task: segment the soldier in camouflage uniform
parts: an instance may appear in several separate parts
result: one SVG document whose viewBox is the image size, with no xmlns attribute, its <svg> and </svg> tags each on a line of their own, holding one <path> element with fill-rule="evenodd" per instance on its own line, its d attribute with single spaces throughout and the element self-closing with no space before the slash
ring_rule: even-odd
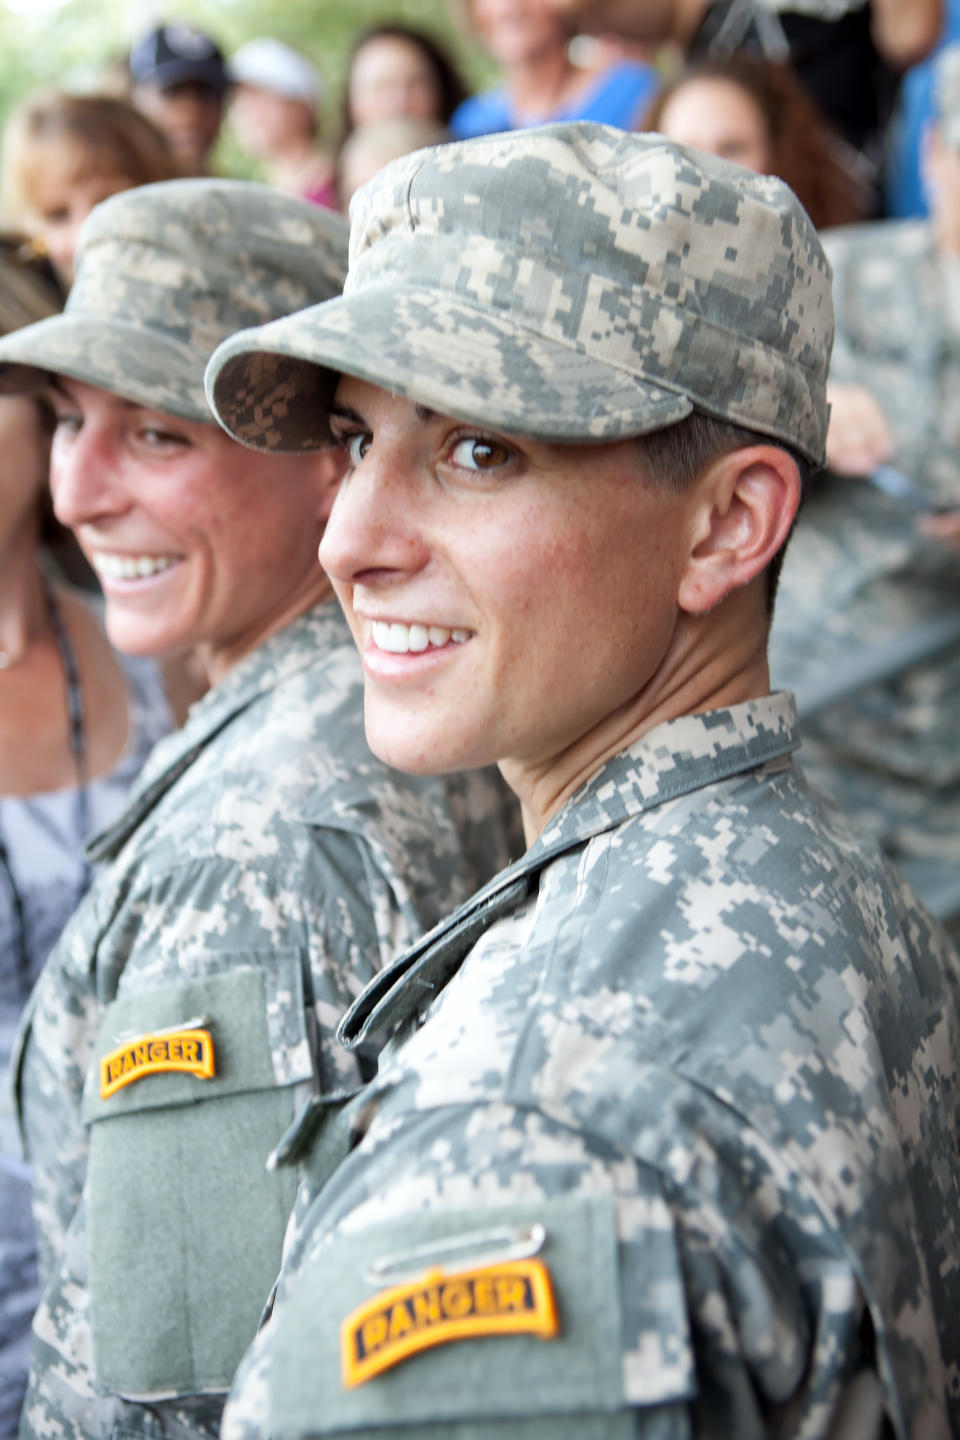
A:
<svg viewBox="0 0 960 1440">
<path fill-rule="evenodd" d="M 288 1172 L 266 1172 L 267 1157 L 304 1100 L 353 1088 L 373 1067 L 334 1044 L 334 1031 L 349 1002 L 384 964 L 507 862 L 510 814 L 498 776 L 444 781 L 394 775 L 372 756 L 363 738 L 361 665 L 315 552 L 342 463 L 337 452 L 270 459 L 239 448 L 213 422 L 203 394 L 203 369 L 214 346 L 234 330 L 338 293 L 346 263 L 346 227 L 338 217 L 258 185 L 190 180 L 128 192 L 98 208 L 83 232 L 76 284 L 63 317 L 19 331 L 1 351 L 5 386 L 52 382 L 58 421 L 52 480 L 59 513 L 72 520 L 105 585 L 107 627 L 116 642 L 155 652 L 165 641 L 196 644 L 215 682 L 179 732 L 153 751 L 124 815 L 94 841 L 90 855 L 105 868 L 59 944 L 33 996 L 21 1042 L 18 1080 L 21 1118 L 36 1171 L 36 1208 L 45 1292 L 37 1317 L 22 1435 L 60 1437 L 216 1433 L 226 1390 L 277 1269 L 295 1186 Z"/>
<path fill-rule="evenodd" d="M 833 268 L 837 334 L 831 370 L 834 406 L 826 455 L 837 473 L 828 472 L 810 493 L 784 570 L 770 650 L 773 679 L 817 700 L 816 713 L 801 713 L 805 766 L 812 779 L 872 830 L 930 906 L 960 930 L 960 748 L 956 742 L 960 704 L 960 564 L 951 540 L 960 530 L 960 46 L 945 52 L 938 65 L 939 128 L 929 156 L 936 182 L 933 220 L 859 226 L 824 237 Z M 851 675 L 863 664 L 866 683 L 830 703 L 818 703 L 834 678 Z M 904 494 L 885 494 L 868 477 L 877 465 L 888 463 L 905 479 Z M 943 642 L 926 657 L 923 648 L 943 634 Z M 853 401 L 864 406 L 847 421 Z"/>
<path fill-rule="evenodd" d="M 801 468 L 823 457 L 831 318 L 829 268 L 809 221 L 783 184 L 648 137 L 577 123 L 424 151 L 389 167 L 354 198 L 350 270 L 343 297 L 225 342 L 207 370 L 212 407 L 234 436 L 269 451 L 322 444 L 324 410 L 350 461 L 321 550 L 364 656 L 367 736 L 387 761 L 421 772 L 497 759 L 524 808 L 528 853 L 374 981 L 340 1027 L 348 1047 L 386 1034 L 377 1079 L 346 1107 L 309 1106 L 276 1157 L 305 1175 L 272 1313 L 238 1372 L 224 1418 L 224 1440 L 326 1436 L 523 1437 L 939 1437 L 960 1419 L 960 1217 L 957 1144 L 960 962 L 885 860 L 809 789 L 791 759 L 798 743 L 791 697 L 769 693 L 765 651 L 770 572 L 798 504 Z"/>
</svg>

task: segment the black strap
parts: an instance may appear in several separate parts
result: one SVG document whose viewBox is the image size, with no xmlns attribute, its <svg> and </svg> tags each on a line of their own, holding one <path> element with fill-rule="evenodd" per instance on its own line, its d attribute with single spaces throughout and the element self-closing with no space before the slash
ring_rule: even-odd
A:
<svg viewBox="0 0 960 1440">
<path fill-rule="evenodd" d="M 30 974 L 31 968 L 28 941 L 28 928 L 21 895 L 14 876 L 6 846 L 0 835 L 0 870 L 4 875 L 11 900 L 15 931 L 17 959 L 17 974 L 21 990 L 25 992 L 30 989 Z"/>
<path fill-rule="evenodd" d="M 76 656 L 70 636 L 52 587 L 48 587 L 47 594 L 48 611 L 59 653 L 66 684 L 70 748 L 76 772 L 76 811 L 77 833 L 84 845 L 90 832 L 86 722 L 84 699 Z M 80 894 L 86 889 L 89 877 L 89 868 L 85 859 Z"/>
</svg>

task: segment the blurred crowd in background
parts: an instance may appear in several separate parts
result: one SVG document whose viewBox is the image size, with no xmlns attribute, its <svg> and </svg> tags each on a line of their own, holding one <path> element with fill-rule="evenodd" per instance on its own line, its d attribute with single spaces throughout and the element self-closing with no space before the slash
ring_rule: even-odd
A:
<svg viewBox="0 0 960 1440">
<path fill-rule="evenodd" d="M 69 280 L 71 245 L 86 211 L 111 192 L 175 175 L 206 175 L 238 168 L 292 194 L 346 211 L 353 191 L 385 161 L 420 146 L 556 120 L 583 118 L 635 130 L 659 128 L 676 139 L 786 178 L 820 226 L 927 214 L 931 198 L 923 151 L 931 114 L 931 67 L 935 52 L 960 31 L 960 8 L 954 2 L 841 0 L 685 0 L 634 7 L 638 15 L 621 24 L 614 5 L 597 9 L 546 0 L 450 0 L 460 52 L 438 32 L 387 17 L 355 35 L 337 93 L 323 80 L 325 57 L 263 34 L 227 54 L 216 35 L 179 20 L 153 27 L 82 88 L 47 88 L 25 97 L 5 119 L 2 172 L 2 219 L 45 249 L 61 279 Z M 477 55 L 500 82 L 473 94 L 464 78 L 463 55 Z M 900 24 L 886 19 L 887 10 L 907 16 Z"/>
</svg>

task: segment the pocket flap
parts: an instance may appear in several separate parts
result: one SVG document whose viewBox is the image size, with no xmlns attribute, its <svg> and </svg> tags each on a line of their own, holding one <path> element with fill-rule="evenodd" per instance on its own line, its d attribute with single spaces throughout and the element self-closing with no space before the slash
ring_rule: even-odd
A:
<svg viewBox="0 0 960 1440">
<path fill-rule="evenodd" d="M 360 1433 L 403 1425 L 427 1435 L 434 1425 L 454 1423 L 479 1436 L 508 1421 L 512 1435 L 551 1416 L 549 1434 L 633 1435 L 632 1406 L 625 1392 L 623 1355 L 633 1342 L 626 1336 L 613 1202 L 607 1197 L 566 1196 L 542 1201 L 406 1216 L 355 1235 L 338 1233 L 332 1243 L 313 1255 L 296 1276 L 262 1336 L 270 1382 L 268 1433 L 292 1437 Z M 669 1351 L 691 1353 L 679 1270 L 672 1285 L 657 1285 L 646 1309 L 654 1304 Z M 692 1368 L 675 1367 L 649 1379 L 649 1404 L 685 1402 L 693 1388 Z M 542 1226 L 542 1244 L 523 1259 L 523 1242 L 511 1252 L 511 1236 L 528 1236 Z M 676 1249 L 657 1233 L 658 1256 L 650 1267 L 663 1277 L 665 1249 L 676 1267 Z M 470 1251 L 476 1252 L 454 1264 L 448 1257 Z"/>
<path fill-rule="evenodd" d="M 295 1199 L 296 1173 L 267 1169 L 267 1160 L 303 1099 L 294 1082 L 312 1077 L 299 954 L 291 949 L 284 955 L 247 953 L 212 957 L 230 969 L 119 997 L 105 1012 L 98 1037 L 97 1058 L 85 1090 L 85 1112 L 91 1124 L 87 1190 L 90 1268 L 90 1312 L 94 1366 L 98 1380 L 124 1397 L 156 1398 L 225 1389 L 256 1328 L 264 1301 L 280 1267 L 283 1235 Z M 118 1068 L 105 1072 L 105 1059 Z"/>
<path fill-rule="evenodd" d="M 301 967 L 296 950 L 261 955 L 250 951 L 229 956 L 233 968 L 223 973 L 185 978 L 152 989 L 121 995 L 106 1008 L 99 1028 L 95 1062 L 87 1078 L 84 1095 L 84 1119 L 89 1122 L 148 1109 L 183 1105 L 245 1091 L 275 1088 L 311 1078 L 313 1069 L 307 1036 Z"/>
</svg>

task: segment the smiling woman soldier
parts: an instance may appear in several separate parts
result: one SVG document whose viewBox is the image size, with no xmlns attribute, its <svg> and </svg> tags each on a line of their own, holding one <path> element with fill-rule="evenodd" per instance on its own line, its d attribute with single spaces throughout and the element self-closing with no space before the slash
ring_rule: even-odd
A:
<svg viewBox="0 0 960 1440">
<path fill-rule="evenodd" d="M 421 774 L 496 760 L 522 802 L 530 848 L 520 861 L 369 985 L 341 1028 L 347 1043 L 388 1032 L 378 1078 L 310 1144 L 306 1211 L 286 1255 L 274 1312 L 239 1371 L 223 1423 L 226 1438 L 401 1434 L 435 1437 L 814 1437 L 948 1435 L 958 1392 L 957 957 L 883 860 L 808 788 L 790 758 L 797 744 L 792 698 L 769 693 L 765 656 L 771 574 L 798 505 L 801 469 L 822 459 L 831 322 L 829 271 L 812 227 L 786 186 L 650 137 L 573 124 L 426 151 L 390 166 L 354 200 L 350 273 L 343 298 L 227 341 L 212 360 L 207 388 L 220 419 L 245 443 L 296 450 L 322 441 L 328 420 L 350 461 L 320 550 L 364 657 L 367 733 L 381 757 Z"/>
<path fill-rule="evenodd" d="M 203 369 L 214 346 L 236 329 L 338 293 L 345 265 L 346 228 L 336 216 L 258 185 L 185 180 L 131 191 L 98 207 L 83 230 L 76 281 L 64 314 L 13 334 L 0 346 L 0 385 L 51 384 L 57 419 L 52 465 L 53 500 L 103 582 L 107 633 L 119 650 L 157 656 L 192 650 L 211 682 L 182 731 L 154 751 L 124 815 L 94 841 L 92 856 L 107 867 L 61 940 L 34 995 L 19 1066 L 20 1111 L 36 1168 L 38 1227 L 46 1291 L 38 1314 L 22 1433 L 69 1436 L 216 1431 L 225 1392 L 275 1273 L 295 1187 L 289 1173 L 265 1170 L 267 1158 L 304 1100 L 355 1086 L 366 1066 L 334 1045 L 335 1025 L 367 979 L 509 858 L 499 785 L 482 775 L 461 783 L 394 776 L 368 752 L 362 733 L 362 677 L 352 641 L 315 554 L 343 465 L 336 451 L 274 458 L 239 447 L 214 424 L 203 395 Z"/>
</svg>

